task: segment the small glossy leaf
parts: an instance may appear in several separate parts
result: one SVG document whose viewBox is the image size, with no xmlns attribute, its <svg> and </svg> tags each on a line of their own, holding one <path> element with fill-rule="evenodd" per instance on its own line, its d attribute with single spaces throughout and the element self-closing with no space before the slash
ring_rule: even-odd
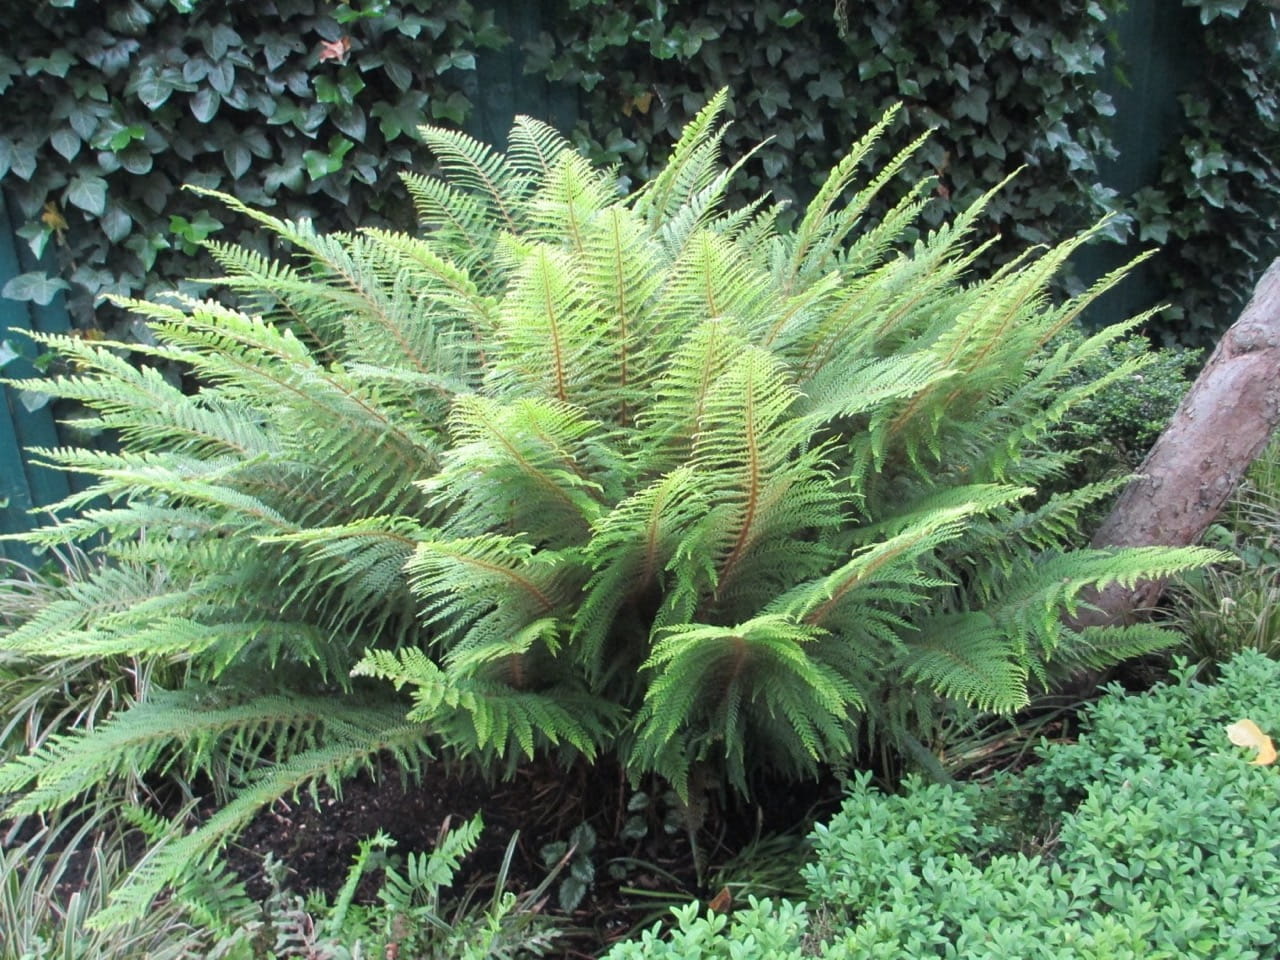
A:
<svg viewBox="0 0 1280 960">
<path fill-rule="evenodd" d="M 51 277 L 40 271 L 32 271 L 12 277 L 0 291 L 0 296 L 14 300 L 32 302 L 42 306 L 50 304 L 58 292 L 69 289 L 69 285 L 64 279 Z"/>
<path fill-rule="evenodd" d="M 49 141 L 54 149 L 68 161 L 73 160 L 80 150 L 81 146 L 81 139 L 72 129 L 64 128 L 53 133 Z"/>
<path fill-rule="evenodd" d="M 73 178 L 66 191 L 66 202 L 94 215 L 101 215 L 105 210 L 107 183 L 102 177 L 81 174 Z"/>
<path fill-rule="evenodd" d="M 191 98 L 189 104 L 193 116 L 201 123 L 208 123 L 216 114 L 222 99 L 217 92 L 209 88 L 201 88 Z"/>
</svg>

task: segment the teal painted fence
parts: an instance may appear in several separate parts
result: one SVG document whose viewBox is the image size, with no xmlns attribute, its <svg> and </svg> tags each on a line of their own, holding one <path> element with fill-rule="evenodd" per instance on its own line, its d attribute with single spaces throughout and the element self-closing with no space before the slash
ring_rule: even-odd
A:
<svg viewBox="0 0 1280 960">
<path fill-rule="evenodd" d="M 23 453 L 26 449 L 58 445 L 59 435 L 51 406 L 37 394 L 12 386 L 4 386 L 0 423 L 0 534 L 10 534 L 29 529 L 39 520 L 31 511 L 67 496 L 71 488 L 66 474 L 39 466 Z M 0 297 L 0 374 L 7 378 L 27 378 L 39 375 L 31 360 L 39 351 L 22 332 L 37 331 L 53 333 L 70 331 L 70 323 L 59 293 L 47 306 Z M 39 268 L 25 242 L 18 239 L 2 193 L 0 193 L 0 290 L 11 278 Z M 39 559 L 23 544 L 0 541 L 0 556 L 31 565 Z"/>
</svg>

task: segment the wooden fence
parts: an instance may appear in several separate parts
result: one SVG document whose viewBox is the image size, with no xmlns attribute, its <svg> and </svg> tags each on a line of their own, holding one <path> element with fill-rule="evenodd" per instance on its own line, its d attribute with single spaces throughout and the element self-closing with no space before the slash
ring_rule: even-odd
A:
<svg viewBox="0 0 1280 960">
<path fill-rule="evenodd" d="M 9 534 L 29 529 L 38 521 L 31 511 L 55 502 L 71 492 L 67 475 L 36 464 L 23 453 L 29 448 L 56 446 L 60 441 L 51 406 L 40 395 L 13 387 L 4 387 L 0 415 L 0 534 Z M 71 324 L 59 293 L 48 306 L 0 297 L 0 374 L 7 378 L 28 378 L 39 374 L 30 359 L 39 352 L 23 331 L 68 332 Z M 15 236 L 16 226 L 0 192 L 0 289 L 13 277 L 39 268 L 25 242 Z M 0 556 L 28 564 L 36 561 L 33 552 L 22 544 L 0 541 Z"/>
</svg>

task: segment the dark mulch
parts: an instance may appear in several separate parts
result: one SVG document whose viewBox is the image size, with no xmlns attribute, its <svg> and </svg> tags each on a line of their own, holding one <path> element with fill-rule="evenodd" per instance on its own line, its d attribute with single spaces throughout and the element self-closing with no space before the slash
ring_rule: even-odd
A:
<svg viewBox="0 0 1280 960">
<path fill-rule="evenodd" d="M 585 899 L 570 915 L 559 910 L 553 886 L 545 910 L 564 919 L 572 930 L 565 957 L 593 957 L 641 923 L 650 924 L 669 905 L 695 898 L 710 899 L 717 891 L 699 886 L 688 831 L 671 829 L 670 806 L 655 798 L 642 813 L 649 828 L 643 839 L 624 839 L 623 832 L 634 792 L 616 766 L 581 764 L 567 771 L 546 763 L 522 767 L 510 780 L 491 782 L 471 773 L 426 770 L 420 783 L 404 785 L 391 767 L 345 783 L 340 795 L 322 788 L 318 808 L 309 797 L 278 803 L 258 816 L 227 855 L 257 898 L 268 890 L 260 868 L 267 851 L 287 864 L 289 888 L 300 893 L 319 890 L 332 894 L 342 885 L 360 841 L 381 830 L 393 837 L 399 854 L 433 849 L 445 821 L 455 828 L 480 811 L 486 825 L 476 852 L 464 862 L 459 886 L 491 884 L 513 835 L 518 835 L 507 887 L 518 892 L 534 889 L 549 873 L 541 850 L 550 843 L 565 841 L 580 823 L 590 822 L 598 838 L 592 857 L 597 877 Z M 814 816 L 833 811 L 841 793 L 836 779 L 806 787 L 765 785 L 750 804 L 738 803 L 723 807 L 713 802 L 698 840 L 702 862 L 710 868 L 727 861 L 759 835 L 805 830 Z M 372 895 L 372 883 L 360 892 Z"/>
</svg>

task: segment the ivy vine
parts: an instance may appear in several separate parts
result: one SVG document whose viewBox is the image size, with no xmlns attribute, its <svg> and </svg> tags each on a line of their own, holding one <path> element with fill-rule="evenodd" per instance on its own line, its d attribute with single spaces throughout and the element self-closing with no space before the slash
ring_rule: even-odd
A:
<svg viewBox="0 0 1280 960">
<path fill-rule="evenodd" d="M 76 324 L 119 336 L 120 315 L 96 305 L 103 293 L 152 295 L 199 270 L 191 261 L 206 237 L 254 244 L 252 228 L 180 188 L 185 183 L 221 188 L 286 217 L 314 216 L 330 230 L 381 223 L 406 228 L 409 206 L 394 174 L 431 162 L 416 138 L 420 122 L 473 125 L 493 110 L 475 68 L 484 51 L 498 48 L 532 86 L 548 82 L 578 119 L 573 137 L 594 159 L 614 162 L 636 183 L 651 176 L 683 124 L 713 90 L 727 85 L 736 97 L 726 150 L 738 156 L 767 141 L 742 172 L 737 200 L 770 188 L 780 199 L 806 201 L 817 177 L 891 104 L 905 106 L 883 150 L 933 128 L 932 140 L 900 182 L 936 179 L 927 221 L 938 224 L 1014 171 L 1021 171 L 991 204 L 987 226 L 1000 234 L 981 270 L 1030 243 L 1050 242 L 1112 211 L 1111 238 L 1167 246 L 1159 265 L 1171 306 L 1151 328 L 1163 340 L 1202 346 L 1233 318 L 1280 238 L 1280 30 L 1274 5 L 1235 0 L 1182 0 L 1203 22 L 1208 63 L 1182 97 L 1185 131 L 1154 184 L 1123 198 L 1106 185 L 1099 166 L 1114 156 L 1108 83 L 1123 56 L 1110 39 L 1125 0 L 953 4 L 928 0 L 542 0 L 525 10 L 514 0 L 474 6 L 462 0 L 47 0 L 1 19 L 9 41 L 0 58 L 0 184 L 25 222 L 20 232 L 35 254 L 56 255 L 58 277 L 30 274 L 8 288 L 8 296 L 47 299 L 66 286 Z M 518 50 L 499 23 L 534 24 Z"/>
<path fill-rule="evenodd" d="M 636 180 L 646 179 L 662 158 L 649 145 L 669 142 L 708 91 L 727 85 L 734 92 L 736 119 L 726 138 L 731 156 L 768 139 L 740 183 L 744 195 L 756 195 L 763 185 L 785 199 L 803 199 L 854 139 L 896 102 L 904 104 L 898 135 L 886 139 L 901 146 L 912 133 L 936 128 L 918 166 L 906 172 L 904 181 L 936 176 L 936 200 L 927 215 L 936 224 L 1018 169 L 1025 168 L 991 204 L 992 221 L 1004 237 L 1000 253 L 1051 240 L 1116 206 L 1116 196 L 1098 182 L 1098 160 L 1114 153 L 1106 126 L 1113 106 L 1099 84 L 1106 63 L 1108 19 L 1122 7 L 1120 0 L 1068 0 L 1052 4 L 993 2 L 957 5 L 934 0 L 751 0 L 558 0 L 542 34 L 527 45 L 528 69 L 580 87 L 583 92 L 577 139 L 597 159 L 616 161 Z"/>
<path fill-rule="evenodd" d="M 1204 31 L 1206 62 L 1191 87 L 1179 97 L 1184 117 L 1184 134 L 1164 158 L 1158 181 L 1138 191 L 1133 198 L 1140 239 L 1161 245 L 1171 304 L 1164 312 L 1159 330 L 1166 341 L 1197 345 L 1211 344 L 1243 307 L 1261 273 L 1280 252 L 1280 14 L 1274 6 L 1245 0 L 1183 0 L 1183 6 L 1196 8 Z"/>
<path fill-rule="evenodd" d="M 404 227 L 409 208 L 394 173 L 427 162 L 416 131 L 422 122 L 464 123 L 474 108 L 466 89 L 477 51 L 507 42 L 491 15 L 462 0 L 262 0 L 253 4 L 228 0 L 50 0 L 3 19 L 10 53 L 0 53 L 0 86 L 7 114 L 0 126 L 0 183 L 28 222 L 18 231 L 36 255 L 54 251 L 70 288 L 67 303 L 78 326 L 89 331 L 121 322 L 118 315 L 94 306 L 104 293 L 149 296 L 191 274 L 199 242 L 209 236 L 254 245 L 253 230 L 181 188 L 186 183 L 225 190 L 285 217 L 314 216 L 332 230 L 386 221 Z M 20 282 L 6 292 L 17 297 L 48 292 Z"/>
</svg>

